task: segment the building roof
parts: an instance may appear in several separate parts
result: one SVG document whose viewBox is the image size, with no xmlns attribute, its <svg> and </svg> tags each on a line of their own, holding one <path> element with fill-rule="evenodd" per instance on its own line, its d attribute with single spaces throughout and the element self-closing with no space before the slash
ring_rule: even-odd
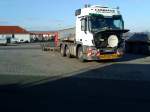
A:
<svg viewBox="0 0 150 112">
<path fill-rule="evenodd" d="M 22 28 L 18 26 L 0 26 L 0 34 L 29 34 L 29 32 Z"/>
<path fill-rule="evenodd" d="M 31 34 L 50 34 L 48 35 L 56 33 L 56 31 L 30 31 Z"/>
</svg>

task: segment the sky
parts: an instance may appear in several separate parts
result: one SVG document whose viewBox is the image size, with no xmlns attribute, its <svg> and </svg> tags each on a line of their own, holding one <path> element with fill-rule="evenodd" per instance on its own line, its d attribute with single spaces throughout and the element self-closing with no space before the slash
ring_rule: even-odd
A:
<svg viewBox="0 0 150 112">
<path fill-rule="evenodd" d="M 75 10 L 84 7 L 84 4 L 98 5 L 102 5 L 106 6 L 113 7 L 113 8 L 119 6 L 125 22 L 125 28 L 128 29 L 133 32 L 150 31 L 150 0 L 0 0 L 0 25 L 17 25 L 22 27 L 28 30 L 38 30 L 47 31 L 61 29 L 65 28 L 72 27 L 75 25 L 75 18 L 74 14 Z"/>
</svg>

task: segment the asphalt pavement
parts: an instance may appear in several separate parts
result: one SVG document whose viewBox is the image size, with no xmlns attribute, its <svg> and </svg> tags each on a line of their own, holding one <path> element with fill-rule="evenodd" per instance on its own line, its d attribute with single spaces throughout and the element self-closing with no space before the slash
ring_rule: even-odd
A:
<svg viewBox="0 0 150 112">
<path fill-rule="evenodd" d="M 60 56 L 59 52 L 44 52 L 40 49 L 40 45 L 36 44 L 36 46 L 33 44 L 27 44 L 22 46 L 21 45 L 22 49 L 18 46 L 9 47 L 7 46 L 0 47 L 0 111 L 3 112 L 13 111 L 16 112 L 39 112 L 62 111 L 103 111 L 143 111 L 149 107 L 150 101 L 150 56 L 127 54 L 121 59 L 110 61 L 93 61 L 82 63 L 74 58 L 69 59 Z"/>
</svg>

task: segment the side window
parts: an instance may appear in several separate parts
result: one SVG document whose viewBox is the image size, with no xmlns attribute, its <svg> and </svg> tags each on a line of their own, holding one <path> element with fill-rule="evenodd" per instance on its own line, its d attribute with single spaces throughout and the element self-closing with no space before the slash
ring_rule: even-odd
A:
<svg viewBox="0 0 150 112">
<path fill-rule="evenodd" d="M 123 29 L 123 22 L 119 20 L 114 20 L 114 24 L 113 22 L 115 28 L 118 28 Z"/>
<path fill-rule="evenodd" d="M 82 31 L 86 31 L 87 27 L 86 28 L 87 24 L 87 20 L 85 19 L 81 19 L 81 29 Z"/>
</svg>

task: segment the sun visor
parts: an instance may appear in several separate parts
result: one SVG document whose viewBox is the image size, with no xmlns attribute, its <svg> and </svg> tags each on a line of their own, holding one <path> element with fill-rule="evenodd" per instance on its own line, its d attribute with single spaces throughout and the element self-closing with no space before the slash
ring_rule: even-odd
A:
<svg viewBox="0 0 150 112">
<path fill-rule="evenodd" d="M 126 33 L 130 31 L 127 29 L 122 30 L 112 29 L 105 29 L 107 30 L 102 30 L 98 32 L 104 33 L 108 33 L 106 32 L 113 33 Z"/>
</svg>

